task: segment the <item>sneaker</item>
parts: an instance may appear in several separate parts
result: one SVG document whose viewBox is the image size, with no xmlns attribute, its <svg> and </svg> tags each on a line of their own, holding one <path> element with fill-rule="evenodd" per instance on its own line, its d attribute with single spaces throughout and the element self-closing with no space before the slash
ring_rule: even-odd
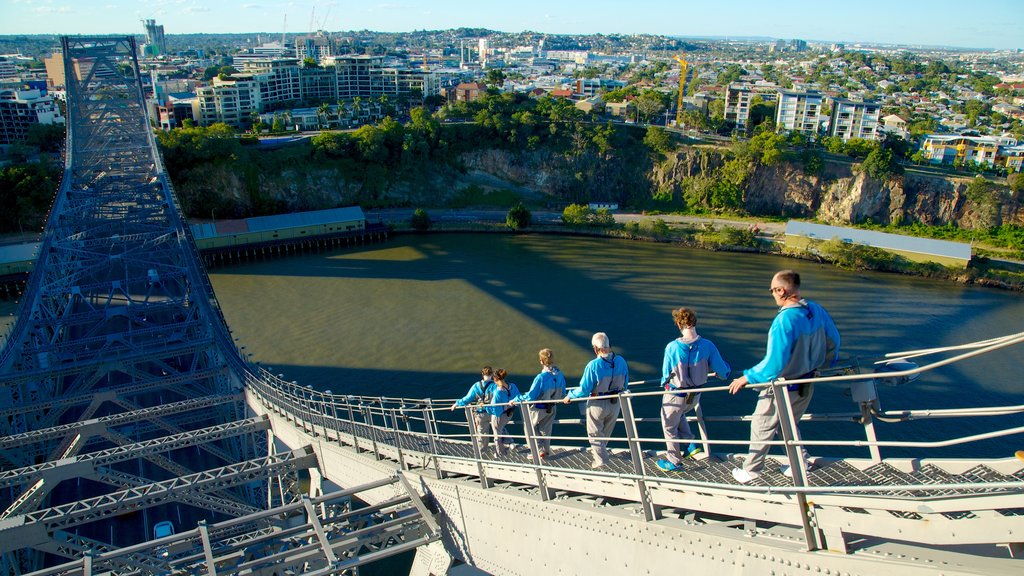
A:
<svg viewBox="0 0 1024 576">
<path fill-rule="evenodd" d="M 548 453 L 546 452 L 540 452 L 539 454 L 539 458 L 542 459 L 546 459 L 548 455 Z"/>
<path fill-rule="evenodd" d="M 704 452 L 701 446 L 691 445 L 687 450 L 686 457 L 691 458 L 696 458 L 700 454 Z"/>
<path fill-rule="evenodd" d="M 785 477 L 789 478 L 793 478 L 793 473 L 792 468 L 788 465 L 782 465 L 779 470 Z M 805 469 L 804 475 L 806 476 L 809 473 L 809 469 Z"/>
<path fill-rule="evenodd" d="M 591 469 L 598 469 L 603 467 L 606 466 L 606 462 L 594 461 L 591 465 Z"/>
<path fill-rule="evenodd" d="M 746 484 L 759 477 L 761 473 L 757 472 L 749 472 L 741 468 L 736 468 L 732 470 L 732 475 L 735 480 L 741 484 Z"/>
<path fill-rule="evenodd" d="M 679 467 L 666 459 L 660 459 L 656 462 L 656 466 L 663 471 L 670 472 L 675 470 Z"/>
</svg>

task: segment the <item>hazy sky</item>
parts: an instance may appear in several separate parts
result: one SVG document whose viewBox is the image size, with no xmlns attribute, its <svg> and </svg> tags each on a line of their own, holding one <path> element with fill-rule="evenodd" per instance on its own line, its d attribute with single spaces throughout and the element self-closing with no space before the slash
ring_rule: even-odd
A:
<svg viewBox="0 0 1024 576">
<path fill-rule="evenodd" d="M 142 33 L 141 18 L 152 18 L 164 26 L 166 33 L 309 32 L 311 19 L 316 27 L 331 31 L 346 30 L 405 31 L 465 27 L 480 27 L 509 32 L 528 30 L 549 33 L 647 33 L 684 36 L 765 36 L 788 39 L 939 45 L 1000 49 L 1024 47 L 1024 0 L 854 0 L 845 2 L 786 0 L 781 2 L 742 0 L 724 2 L 665 0 L 581 0 L 577 2 L 562 0 L 435 0 L 274 2 L 263 0 L 171 0 L 127 3 L 119 0 L 0 0 L 0 34 L 109 34 Z"/>
</svg>

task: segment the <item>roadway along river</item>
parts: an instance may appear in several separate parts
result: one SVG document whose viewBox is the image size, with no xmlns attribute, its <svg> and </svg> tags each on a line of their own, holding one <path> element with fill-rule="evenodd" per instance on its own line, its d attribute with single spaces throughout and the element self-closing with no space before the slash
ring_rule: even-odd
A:
<svg viewBox="0 0 1024 576">
<path fill-rule="evenodd" d="M 234 335 L 253 357 L 288 379 L 336 392 L 449 399 L 463 394 L 485 364 L 508 368 L 511 380 L 525 391 L 537 370 L 536 350 L 550 346 L 572 385 L 592 356 L 588 341 L 593 331 L 607 331 L 615 350 L 629 360 L 632 379 L 657 377 L 665 344 L 677 335 L 669 310 L 686 305 L 698 311 L 700 334 L 713 340 L 736 371 L 753 365 L 763 354 L 767 329 L 776 310 L 767 288 L 774 270 L 794 266 L 803 275 L 803 294 L 828 308 L 842 332 L 844 355 L 875 356 L 888 352 L 957 344 L 1017 332 L 1024 326 L 1024 299 L 1017 293 L 883 274 L 845 272 L 821 265 L 771 256 L 709 252 L 656 243 L 542 235 L 436 234 L 395 237 L 383 244 L 213 269 L 212 281 Z M 926 374 L 914 384 L 879 389 L 884 410 L 1020 404 L 1020 366 L 1024 364 L 1024 349 L 1019 347 Z M 992 428 L 992 418 L 880 425 L 881 439 L 951 438 Z M 747 414 L 754 407 L 753 391 L 734 396 L 704 394 L 705 413 Z M 810 411 L 850 411 L 856 407 L 842 389 L 819 387 Z M 853 424 L 833 422 L 804 427 L 808 437 L 863 436 Z M 970 450 L 944 449 L 941 455 L 971 454 L 980 449 L 992 456 L 1010 455 L 1020 447 L 994 442 Z M 746 426 L 717 430 L 745 438 Z M 1005 425 L 1020 425 L 1020 416 L 1001 418 Z"/>
</svg>

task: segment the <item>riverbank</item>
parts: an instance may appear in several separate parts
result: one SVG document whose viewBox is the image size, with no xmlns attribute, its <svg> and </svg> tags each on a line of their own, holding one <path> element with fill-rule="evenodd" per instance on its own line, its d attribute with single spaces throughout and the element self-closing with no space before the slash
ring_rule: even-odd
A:
<svg viewBox="0 0 1024 576">
<path fill-rule="evenodd" d="M 503 213 L 501 222 L 494 220 L 491 211 L 474 211 L 474 219 L 446 219 L 443 212 L 425 233 L 469 233 L 546 234 L 617 238 L 639 241 L 675 244 L 691 248 L 725 252 L 773 254 L 801 260 L 827 264 L 849 271 L 874 271 L 941 280 L 964 285 L 975 285 L 1024 292 L 1024 264 L 1008 261 L 996 261 L 983 256 L 975 256 L 966 269 L 960 269 L 933 263 L 917 263 L 880 249 L 835 241 L 818 242 L 802 249 L 788 248 L 785 244 L 784 235 L 785 225 L 777 222 L 759 222 L 685 216 L 651 216 L 632 214 L 617 214 L 615 226 L 609 228 L 571 227 L 556 222 L 549 213 L 543 213 L 539 223 L 517 232 L 504 225 Z M 389 221 L 395 234 L 419 234 L 424 232 L 411 229 L 407 222 Z"/>
</svg>

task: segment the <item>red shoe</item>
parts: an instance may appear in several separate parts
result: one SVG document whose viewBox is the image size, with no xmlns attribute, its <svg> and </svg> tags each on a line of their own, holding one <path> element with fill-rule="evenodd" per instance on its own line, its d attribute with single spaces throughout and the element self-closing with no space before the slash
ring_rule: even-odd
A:
<svg viewBox="0 0 1024 576">
<path fill-rule="evenodd" d="M 547 452 L 540 452 L 539 457 L 541 459 L 546 459 L 548 455 Z"/>
</svg>

